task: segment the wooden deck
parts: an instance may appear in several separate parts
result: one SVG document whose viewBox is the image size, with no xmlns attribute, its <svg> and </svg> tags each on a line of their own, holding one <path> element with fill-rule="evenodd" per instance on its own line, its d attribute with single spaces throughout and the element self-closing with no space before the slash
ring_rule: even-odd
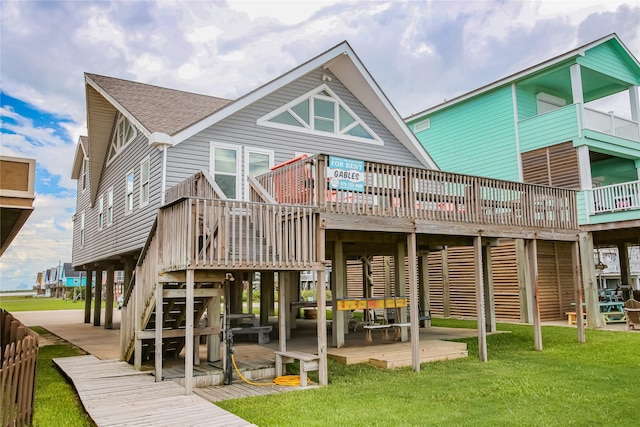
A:
<svg viewBox="0 0 640 427">
<path fill-rule="evenodd" d="M 233 384 L 225 386 L 212 386 L 194 389 L 194 393 L 211 402 L 215 402 L 232 399 L 259 396 L 286 392 L 303 390 L 307 390 L 320 387 L 315 383 L 309 382 L 307 387 L 295 386 L 265 385 L 259 386 L 248 384 L 240 380 L 234 380 Z"/>
<path fill-rule="evenodd" d="M 102 361 L 91 355 L 66 358 L 58 358 L 53 361 L 71 379 L 86 410 L 95 423 L 99 426 L 203 426 L 252 426 L 253 424 L 210 403 L 202 397 L 195 395 L 186 396 L 182 387 L 172 381 L 155 382 L 153 377 L 145 372 L 137 371 L 129 364 L 114 360 Z"/>
</svg>

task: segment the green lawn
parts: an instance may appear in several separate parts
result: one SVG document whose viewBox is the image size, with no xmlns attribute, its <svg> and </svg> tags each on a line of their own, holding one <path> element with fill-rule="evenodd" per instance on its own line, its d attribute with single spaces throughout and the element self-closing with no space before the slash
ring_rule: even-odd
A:
<svg viewBox="0 0 640 427">
<path fill-rule="evenodd" d="M 29 311 L 50 310 L 61 310 L 84 309 L 84 301 L 63 300 L 59 298 L 45 297 L 32 297 L 28 296 L 24 297 L 12 296 L 4 296 L 0 296 L 0 307 L 9 312 Z M 106 307 L 104 301 L 102 303 L 102 307 Z M 115 302 L 113 307 L 117 307 L 117 302 Z"/>
<path fill-rule="evenodd" d="M 36 369 L 36 385 L 34 399 L 34 409 L 33 426 L 51 427 L 76 426 L 90 426 L 94 424 L 84 410 L 80 401 L 73 387 L 53 364 L 52 359 L 62 357 L 74 356 L 84 354 L 80 349 L 64 341 L 61 341 L 57 344 L 40 347 Z M 42 328 L 34 326 L 33 330 L 42 335 L 49 333 Z"/>
<path fill-rule="evenodd" d="M 543 327 L 543 352 L 534 351 L 532 326 L 500 324 L 499 329 L 512 333 L 488 336 L 488 363 L 480 363 L 477 358 L 477 339 L 467 339 L 470 358 L 453 361 L 423 364 L 418 374 L 407 368 L 393 371 L 376 368 L 367 364 L 348 366 L 329 363 L 329 386 L 319 389 L 220 402 L 220 406 L 260 426 L 306 425 L 367 426 L 531 426 L 602 425 L 637 426 L 639 421 L 637 390 L 640 379 L 640 332 L 587 331 L 587 344 L 577 344 L 575 328 Z M 435 326 L 476 327 L 474 322 L 433 320 Z"/>
</svg>

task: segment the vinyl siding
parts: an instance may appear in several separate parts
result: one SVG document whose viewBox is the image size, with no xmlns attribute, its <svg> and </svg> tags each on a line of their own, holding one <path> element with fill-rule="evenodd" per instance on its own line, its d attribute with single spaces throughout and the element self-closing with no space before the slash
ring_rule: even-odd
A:
<svg viewBox="0 0 640 427">
<path fill-rule="evenodd" d="M 517 105 L 518 113 L 518 120 L 521 121 L 528 118 L 533 117 L 537 115 L 537 105 L 536 96 L 533 92 L 529 90 L 525 90 L 521 88 L 516 88 Z"/>
<path fill-rule="evenodd" d="M 434 113 L 430 117 L 432 127 L 416 134 L 419 140 L 442 170 L 446 171 L 511 180 L 518 180 L 518 156 L 515 144 L 515 133 L 511 87 L 507 86 L 457 105 Z M 423 120 L 425 116 L 410 123 L 414 123 Z"/>
<path fill-rule="evenodd" d="M 638 77 L 634 75 L 633 71 L 626 65 L 610 45 L 606 44 L 601 44 L 587 51 L 583 57 L 579 57 L 577 61 L 580 65 L 586 67 L 631 84 L 638 84 Z"/>
<path fill-rule="evenodd" d="M 578 119 L 577 105 L 572 104 L 544 114 L 526 119 L 518 123 L 520 147 L 521 152 L 526 152 L 573 140 L 579 138 Z"/>
<path fill-rule="evenodd" d="M 274 164 L 278 164 L 294 157 L 296 153 L 303 152 L 311 154 L 335 154 L 350 158 L 420 167 L 420 163 L 353 95 L 336 77 L 332 76 L 332 82 L 322 82 L 322 74 L 331 74 L 326 70 L 312 72 L 275 92 L 259 100 L 227 118 L 168 150 L 167 157 L 167 189 L 201 169 L 209 170 L 210 142 L 271 150 L 274 150 Z M 257 119 L 271 112 L 321 85 L 326 84 L 384 141 L 384 145 L 376 145 L 363 142 L 355 142 L 322 135 L 314 135 L 256 125 Z M 244 158 L 240 158 L 242 174 L 244 166 Z"/>
<path fill-rule="evenodd" d="M 73 266 L 97 261 L 142 248 L 149 232 L 161 200 L 161 167 L 162 153 L 155 148 L 149 147 L 147 138 L 138 131 L 138 137 L 121 151 L 111 164 L 103 166 L 101 181 L 98 185 L 96 202 L 93 208 L 89 208 L 89 198 L 82 195 L 78 200 L 76 219 L 74 226 Z M 150 197 L 149 204 L 140 209 L 140 162 L 148 156 L 150 160 Z M 126 176 L 130 171 L 134 171 L 134 210 L 125 217 Z M 106 224 L 107 204 L 107 192 L 112 186 L 114 193 L 114 216 L 112 224 Z M 98 229 L 99 215 L 99 199 L 102 194 L 105 199 L 105 227 Z M 80 216 L 83 209 L 85 213 L 85 245 L 80 247 Z"/>
</svg>

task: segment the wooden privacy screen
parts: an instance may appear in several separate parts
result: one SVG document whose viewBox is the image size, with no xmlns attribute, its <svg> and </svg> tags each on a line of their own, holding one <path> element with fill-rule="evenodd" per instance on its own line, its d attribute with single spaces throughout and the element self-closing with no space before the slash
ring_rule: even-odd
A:
<svg viewBox="0 0 640 427">
<path fill-rule="evenodd" d="M 545 185 L 580 190 L 578 158 L 577 151 L 569 141 L 560 144 L 524 153 L 522 153 L 523 177 L 526 183 Z"/>
</svg>

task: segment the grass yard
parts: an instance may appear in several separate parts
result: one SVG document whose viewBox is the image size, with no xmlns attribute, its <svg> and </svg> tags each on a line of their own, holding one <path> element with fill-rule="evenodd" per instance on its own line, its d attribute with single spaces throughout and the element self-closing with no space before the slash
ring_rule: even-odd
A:
<svg viewBox="0 0 640 427">
<path fill-rule="evenodd" d="M 80 401 L 73 387 L 53 364 L 52 359 L 62 357 L 77 356 L 85 353 L 76 347 L 62 340 L 56 344 L 40 347 L 37 361 L 36 382 L 34 401 L 34 409 L 33 426 L 51 427 L 82 426 L 90 426 L 94 424 L 84 410 Z M 50 334 L 45 329 L 38 327 L 31 328 L 41 335 Z"/>
<path fill-rule="evenodd" d="M 64 300 L 59 298 L 45 297 L 17 296 L 8 296 L 2 295 L 0 298 L 0 307 L 9 312 L 31 311 L 50 310 L 63 310 L 84 309 L 84 301 L 80 301 Z M 104 301 L 102 303 L 102 307 L 106 307 Z M 117 309 L 117 301 L 114 305 Z"/>
<path fill-rule="evenodd" d="M 637 390 L 640 383 L 640 332 L 587 331 L 587 344 L 577 343 L 575 328 L 543 327 L 543 352 L 533 351 L 533 327 L 524 325 L 500 324 L 499 329 L 511 333 L 488 336 L 488 363 L 480 363 L 477 358 L 477 339 L 467 339 L 470 358 L 422 365 L 421 372 L 416 373 L 407 368 L 392 371 L 376 368 L 367 364 L 344 366 L 329 362 L 329 387 L 307 391 L 225 401 L 220 406 L 262 427 L 290 425 L 303 426 L 389 426 L 541 426 L 592 425 L 637 426 L 640 420 Z M 475 322 L 448 320 L 433 320 L 435 326 L 475 327 Z"/>
</svg>

